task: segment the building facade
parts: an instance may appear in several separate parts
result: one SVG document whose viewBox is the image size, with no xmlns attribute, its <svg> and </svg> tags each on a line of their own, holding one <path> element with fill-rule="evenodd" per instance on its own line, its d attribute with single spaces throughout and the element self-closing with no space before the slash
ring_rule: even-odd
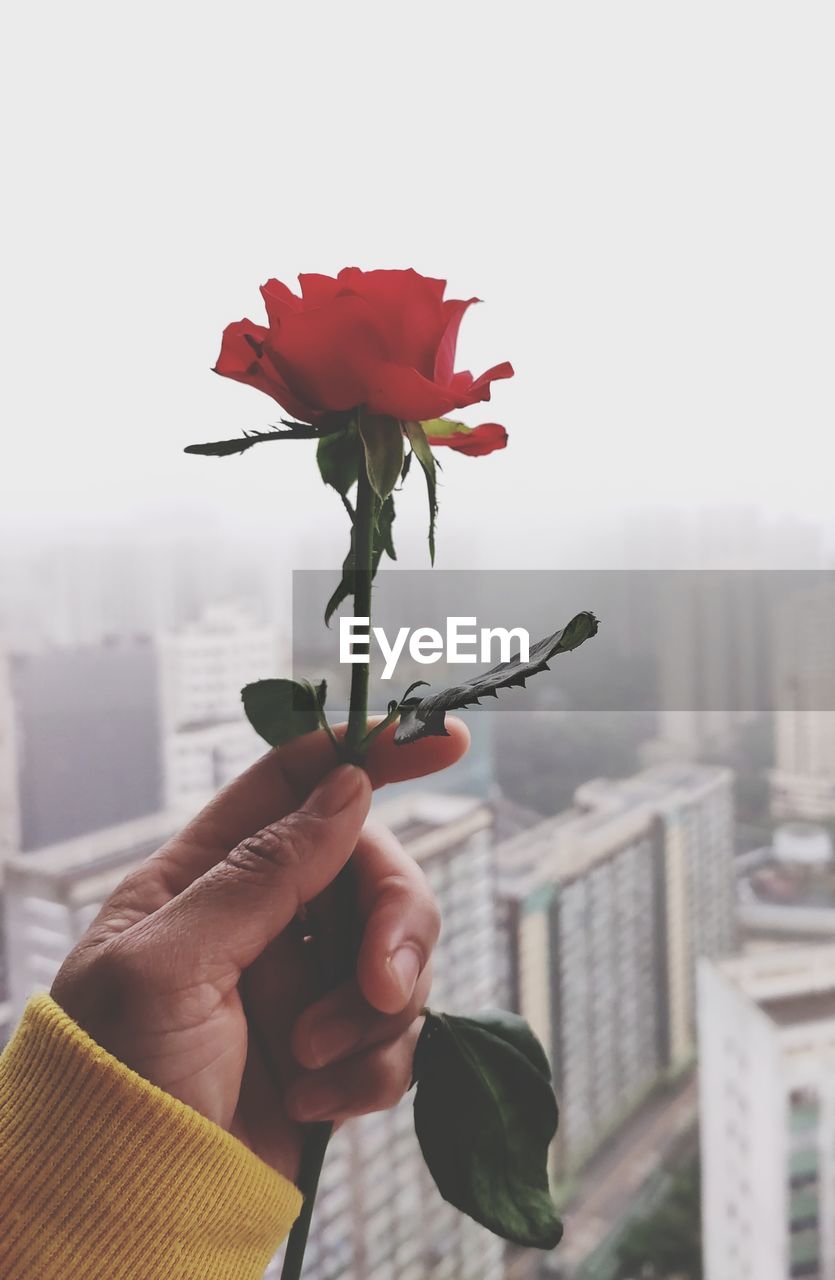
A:
<svg viewBox="0 0 835 1280">
<path fill-rule="evenodd" d="M 428 1174 L 414 1132 L 411 1095 L 396 1108 L 346 1123 L 335 1135 L 326 1157 L 305 1264 L 305 1280 L 501 1280 L 504 1274 L 504 1243 L 444 1202 Z M 433 962 L 435 978 L 430 1005 L 451 1012 L 473 1012 L 497 1002 L 499 955 L 495 916 L 490 810 L 475 798 L 407 792 L 377 811 L 425 871 L 442 910 L 443 928 Z M 279 1260 L 267 1275 L 280 1276 Z"/>
<path fill-rule="evenodd" d="M 784 604 L 776 619 L 775 672 L 775 766 L 771 775 L 771 808 L 775 818 L 819 820 L 835 818 L 835 675 L 831 655 L 831 637 L 835 620 L 835 590 L 826 579 L 813 589 L 790 597 Z"/>
<path fill-rule="evenodd" d="M 700 1093 L 704 1280 L 835 1280 L 835 946 L 779 948 L 719 963 L 702 961 L 699 978 Z"/>
<path fill-rule="evenodd" d="M 0 642 L 0 879 L 3 864 L 19 847 L 20 812 L 17 782 L 17 769 L 15 721 L 10 678 L 10 665 L 8 656 Z"/>
<path fill-rule="evenodd" d="M 835 817 L 835 711 L 798 708 L 780 708 L 775 715 L 775 745 L 776 767 L 772 770 L 770 781 L 772 814 L 778 819 L 825 820 Z"/>
<path fill-rule="evenodd" d="M 107 896 L 129 872 L 173 835 L 178 826 L 175 817 L 162 813 L 140 818 L 10 859 L 5 866 L 5 924 L 8 985 L 12 1026 L 19 1018 L 31 993 L 49 988 L 65 956 L 80 939 Z"/>
<path fill-rule="evenodd" d="M 508 980 L 510 1002 L 530 1021 L 550 1052 L 561 1109 L 560 1131 L 554 1147 L 554 1176 L 570 1179 L 664 1076 L 680 1071 L 692 1061 L 695 1039 L 695 969 L 699 955 L 728 955 L 735 942 L 731 778 L 727 770 L 681 763 L 658 766 L 623 782 L 599 780 L 577 790 L 577 807 L 542 823 L 505 844 L 497 852 L 500 899 L 510 965 Z"/>
<path fill-rule="evenodd" d="M 8 676 L 13 710 L 13 747 L 16 769 L 17 813 L 17 847 L 26 852 L 160 811 L 162 780 L 158 703 L 158 675 L 155 649 L 149 640 L 140 636 L 75 647 L 41 647 L 11 656 Z"/>
<path fill-rule="evenodd" d="M 657 755 L 697 759 L 707 754 L 724 753 L 732 746 L 741 726 L 768 703 L 769 671 L 767 622 L 769 602 L 761 573 L 729 570 L 708 570 L 659 574 L 657 608 L 659 706 Z"/>
<path fill-rule="evenodd" d="M 282 670 L 276 629 L 258 623 L 246 612 L 233 605 L 209 607 L 198 620 L 177 631 L 163 634 L 158 640 L 164 773 L 164 806 L 187 815 L 199 809 L 216 792 L 261 755 L 265 747 L 246 720 L 241 703 L 241 689 L 246 683 L 278 674 Z"/>
</svg>

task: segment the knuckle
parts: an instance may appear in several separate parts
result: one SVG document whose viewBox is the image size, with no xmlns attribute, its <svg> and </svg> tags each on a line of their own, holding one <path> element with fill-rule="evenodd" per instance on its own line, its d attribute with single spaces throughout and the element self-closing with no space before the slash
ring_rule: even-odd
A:
<svg viewBox="0 0 835 1280">
<path fill-rule="evenodd" d="M 294 820 L 295 814 L 288 819 L 265 828 L 240 843 L 227 855 L 226 864 L 248 876 L 268 876 L 272 878 L 276 871 L 293 872 L 302 859 L 310 838 L 304 830 L 305 824 Z"/>
<path fill-rule="evenodd" d="M 84 982 L 89 989 L 97 992 L 99 1002 L 103 1008 L 116 1008 L 133 1002 L 137 995 L 148 988 L 149 972 L 134 949 L 125 945 L 122 939 L 116 939 L 98 950 L 90 959 L 85 969 Z"/>
<path fill-rule="evenodd" d="M 96 922 L 115 919 L 126 920 L 129 924 L 135 916 L 141 913 L 141 903 L 150 877 L 153 873 L 153 859 L 149 859 L 143 866 L 127 874 L 105 900 L 96 918 Z"/>
<path fill-rule="evenodd" d="M 394 898 L 413 898 L 415 888 L 413 878 L 401 871 L 393 871 L 386 877 L 385 886 L 385 892 Z"/>
<path fill-rule="evenodd" d="M 161 989 L 160 974 L 145 962 L 151 958 L 146 948 L 125 945 L 120 937 L 84 956 L 81 946 L 67 958 L 52 987 L 53 998 L 99 1045 L 130 1065 L 130 1060 L 125 1055 L 126 1047 L 133 1043 L 136 1028 L 147 1015 Z"/>
<path fill-rule="evenodd" d="M 145 867 L 141 867 L 129 872 L 120 882 L 115 892 L 111 897 L 115 897 L 118 893 L 119 898 L 127 897 L 131 897 L 137 894 L 141 888 L 146 874 Z"/>
<path fill-rule="evenodd" d="M 138 957 L 132 948 L 126 947 L 119 939 L 102 949 L 92 963 L 97 978 L 108 985 L 131 987 L 140 979 L 142 970 Z"/>
</svg>

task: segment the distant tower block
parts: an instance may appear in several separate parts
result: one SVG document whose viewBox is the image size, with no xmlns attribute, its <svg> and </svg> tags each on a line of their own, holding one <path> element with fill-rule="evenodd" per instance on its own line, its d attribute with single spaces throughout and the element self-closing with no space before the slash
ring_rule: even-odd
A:
<svg viewBox="0 0 835 1280">
<path fill-rule="evenodd" d="M 787 600 L 778 619 L 778 636 L 775 666 L 776 695 L 775 736 L 775 767 L 771 775 L 771 809 L 776 818 L 819 820 L 835 818 L 835 663 L 832 638 L 835 634 L 835 588 L 825 583 L 818 588 Z"/>
<path fill-rule="evenodd" d="M 728 770 L 700 764 L 668 762 L 623 780 L 600 779 L 578 788 L 575 807 L 545 821 L 499 846 L 496 856 L 500 899 L 510 961 L 511 1004 L 531 1022 L 551 1055 L 561 1110 L 560 1128 L 553 1152 L 555 1176 L 566 1179 L 584 1165 L 662 1078 L 691 1064 L 695 1049 L 695 966 L 699 955 L 728 955 L 735 941 L 731 775 Z"/>
<path fill-rule="evenodd" d="M 250 681 L 270 677 L 289 667 L 280 660 L 276 629 L 259 623 L 235 605 L 209 607 L 197 621 L 177 631 L 163 634 L 158 640 L 163 744 L 164 804 L 188 816 L 259 757 L 267 748 L 244 717 L 240 693 L 243 686 Z"/>
<path fill-rule="evenodd" d="M 835 1274 L 835 946 L 776 949 L 718 963 L 704 961 L 699 974 L 700 1112 L 704 1280 L 787 1280 L 787 1276 L 830 1280 Z"/>
</svg>

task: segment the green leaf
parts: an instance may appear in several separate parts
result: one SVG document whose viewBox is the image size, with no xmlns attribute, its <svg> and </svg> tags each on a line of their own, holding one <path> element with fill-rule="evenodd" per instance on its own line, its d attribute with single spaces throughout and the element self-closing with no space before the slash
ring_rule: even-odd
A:
<svg viewBox="0 0 835 1280">
<path fill-rule="evenodd" d="M 404 461 L 403 435 L 400 422 L 392 417 L 380 415 L 362 415 L 360 422 L 360 433 L 364 444 L 368 477 L 372 488 L 380 499 L 385 500 L 393 490 L 399 478 Z"/>
<path fill-rule="evenodd" d="M 287 679 L 265 679 L 246 685 L 242 691 L 243 704 L 248 720 L 259 735 L 272 746 L 280 746 L 319 727 L 320 722 L 317 701 L 320 707 L 324 706 L 327 689 L 324 679 L 316 686 Z"/>
<path fill-rule="evenodd" d="M 598 620 L 589 612 L 582 612 L 574 617 L 564 628 L 530 646 L 529 661 L 523 662 L 517 658 L 502 663 L 459 684 L 418 699 L 406 699 L 401 705 L 401 718 L 394 739 L 397 744 L 405 744 L 427 736 L 446 736 L 444 713 L 479 703 L 483 696 L 497 697 L 499 690 L 515 686 L 524 687 L 528 678 L 548 669 L 548 661 L 555 656 L 575 649 L 598 632 Z"/>
<path fill-rule="evenodd" d="M 435 526 L 438 507 L 437 496 L 436 462 L 423 427 L 420 422 L 406 422 L 404 426 L 404 431 L 423 470 L 426 480 L 430 514 L 429 525 L 429 538 L 430 560 L 434 565 L 435 555 Z"/>
<path fill-rule="evenodd" d="M 526 1247 L 553 1249 L 562 1237 L 562 1225 L 550 1196 L 547 1165 L 549 1145 L 557 1130 L 558 1108 L 551 1086 L 547 1056 L 528 1025 L 518 1016 L 493 1009 L 473 1018 L 428 1012 L 415 1055 L 416 1092 L 414 1110 L 416 1133 L 428 1167 L 444 1199 L 504 1239 Z"/>
<path fill-rule="evenodd" d="M 373 551 L 374 558 L 373 567 L 375 573 L 383 552 L 392 560 L 397 560 L 396 553 L 393 542 L 393 524 L 395 517 L 394 499 L 390 497 L 383 502 L 375 501 L 374 510 Z"/>
<path fill-rule="evenodd" d="M 348 428 L 321 438 L 317 448 L 317 460 L 322 478 L 325 484 L 334 488 L 344 498 L 357 480 L 358 473 L 359 451 L 357 429 L 352 423 Z"/>
<path fill-rule="evenodd" d="M 547 1080 L 551 1081 L 551 1068 L 544 1048 L 526 1020 L 517 1014 L 504 1010 L 489 1008 L 479 1014 L 476 1021 L 480 1027 L 498 1036 L 527 1057 L 531 1064 Z"/>
<path fill-rule="evenodd" d="M 375 495 L 374 500 L 372 542 L 372 578 L 376 573 L 378 566 L 384 552 L 392 559 L 397 559 L 393 541 L 393 524 L 395 517 L 394 501 L 390 495 L 383 503 Z M 345 600 L 355 593 L 355 541 L 354 530 L 352 526 L 349 550 L 343 563 L 342 576 L 336 589 L 328 601 L 325 612 L 325 621 L 328 625 L 334 613 Z"/>
<path fill-rule="evenodd" d="M 352 527 L 349 550 L 343 563 L 342 573 L 339 583 L 327 603 L 324 616 L 325 622 L 328 626 L 333 615 L 345 599 L 354 594 L 355 550 L 354 532 Z"/>
<path fill-rule="evenodd" d="M 266 432 L 245 432 L 243 436 L 232 439 L 191 445 L 186 447 L 184 452 L 188 454 L 211 456 L 225 456 L 242 453 L 259 443 L 282 440 L 319 438 L 320 432 L 316 427 L 305 424 L 285 422 L 285 429 L 273 428 Z"/>
</svg>

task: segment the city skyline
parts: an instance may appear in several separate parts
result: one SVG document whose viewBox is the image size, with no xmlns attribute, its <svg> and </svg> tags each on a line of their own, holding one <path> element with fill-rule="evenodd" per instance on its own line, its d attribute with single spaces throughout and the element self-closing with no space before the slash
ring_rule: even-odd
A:
<svg viewBox="0 0 835 1280">
<path fill-rule="evenodd" d="M 426 787 L 399 788 L 383 806 L 410 849 L 439 839 L 470 902 L 483 899 L 484 910 L 465 911 L 443 876 L 436 884 L 446 919 L 434 998 L 453 1005 L 470 998 L 514 1006 L 528 1018 L 550 1050 L 563 1112 L 551 1168 L 567 1221 L 567 1238 L 552 1260 L 562 1280 L 614 1280 L 617 1251 L 652 1184 L 678 1167 L 695 1142 L 695 964 L 700 957 L 722 958 L 757 936 L 740 898 L 743 827 L 735 827 L 730 802 L 735 765 L 698 762 L 706 741 L 697 733 L 686 749 L 659 736 L 640 745 L 648 767 L 623 777 L 589 775 L 577 788 L 572 807 L 549 818 L 496 787 L 495 761 L 503 739 L 477 723 L 472 766 Z M 7 1031 L 32 988 L 45 985 L 93 912 L 101 894 L 262 749 L 239 710 L 240 683 L 288 661 L 289 638 L 257 572 L 241 597 L 227 594 L 236 581 L 233 555 L 218 576 L 198 579 L 185 610 L 170 588 L 181 572 L 176 557 L 134 559 L 144 589 L 115 596 L 108 614 L 110 576 L 83 556 L 74 565 L 74 583 L 58 630 L 48 635 L 49 612 L 37 604 L 44 580 L 30 581 L 14 660 L 4 663 L 7 683 L 0 737 L 5 799 L 7 988 L 2 1006 Z M 70 713 L 84 679 L 52 680 L 59 700 L 39 673 L 95 670 L 91 662 L 121 673 L 109 695 L 83 709 L 97 723 L 118 705 L 120 680 L 127 695 L 119 724 L 132 723 L 131 699 L 142 696 L 156 745 L 144 767 L 159 771 L 159 786 L 138 811 L 125 791 L 121 819 L 104 806 L 89 812 L 87 833 L 67 826 L 60 842 L 24 853 L 11 816 L 16 794 L 10 764 L 32 750 L 37 698 L 91 749 L 96 739 Z M 461 1278 L 445 1259 L 430 1263 L 415 1237 L 398 1237 L 396 1198 L 410 1195 L 379 1183 L 380 1150 L 394 1144 L 418 1182 L 423 1176 L 408 1128 L 408 1101 L 393 1114 L 353 1127 L 336 1143 L 330 1186 L 349 1168 L 368 1191 L 352 1201 L 326 1195 L 310 1258 L 315 1280 L 343 1280 L 353 1266 L 356 1280 L 403 1280 Z M 484 1234 L 464 1225 L 460 1241 L 479 1274 L 535 1280 L 539 1263 L 525 1253 L 502 1260 Z M 481 993 L 462 961 L 490 960 L 489 985 Z M 732 761 L 747 721 L 725 723 L 723 747 Z M 792 855 L 777 826 L 773 859 L 784 878 Z M 832 847 L 808 829 L 808 837 L 827 876 Z M 477 817 L 482 851 L 455 832 Z M 782 934 L 806 927 L 785 908 L 778 924 Z M 135 653 L 144 654 L 145 697 L 132 673 Z M 341 1260 L 342 1271 L 316 1270 L 318 1258 Z M 602 1202 L 614 1217 L 604 1229 L 595 1206 Z M 549 761 L 529 757 L 528 770 L 547 770 Z M 761 820 L 771 822 L 766 784 Z M 835 916 L 815 916 L 829 932 Z M 746 924 L 737 943 L 735 917 Z M 49 739 L 39 747 L 49 765 Z M 129 628 L 120 641 L 112 625 Z M 803 865 L 792 873 L 803 887 Z M 657 713 L 656 734 L 668 723 Z"/>
</svg>

